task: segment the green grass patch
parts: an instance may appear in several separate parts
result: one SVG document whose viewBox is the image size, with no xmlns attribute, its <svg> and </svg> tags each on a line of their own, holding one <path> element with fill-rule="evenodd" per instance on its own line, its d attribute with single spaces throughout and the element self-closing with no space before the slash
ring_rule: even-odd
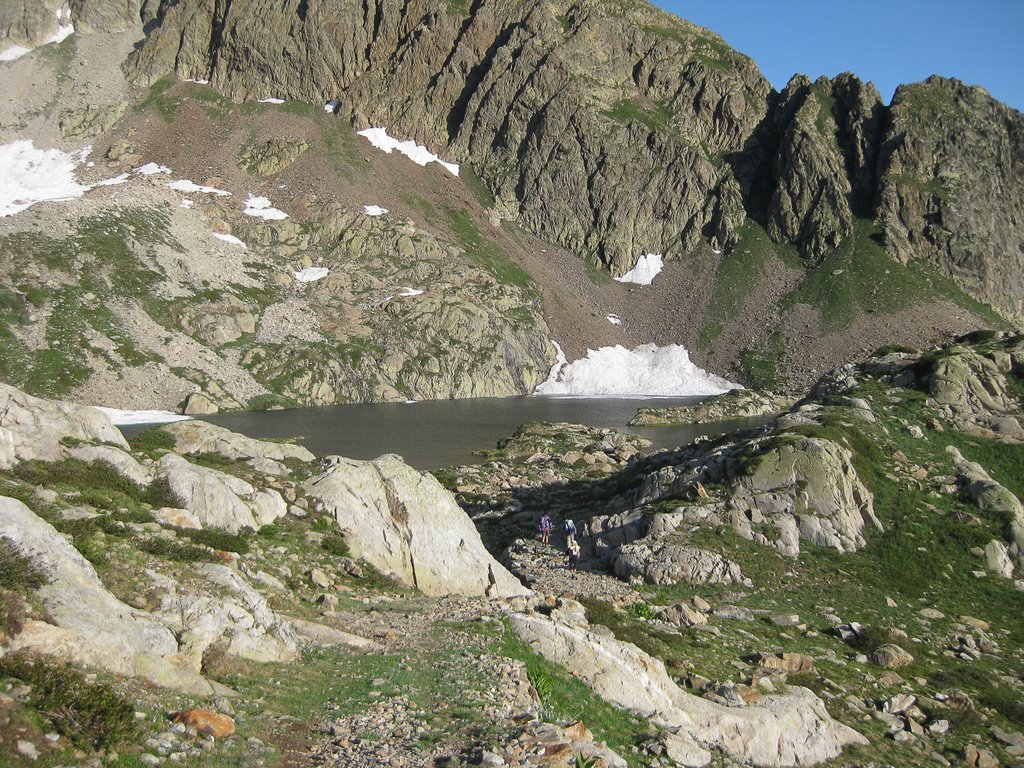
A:
<svg viewBox="0 0 1024 768">
<path fill-rule="evenodd" d="M 471 216 L 466 212 L 446 205 L 444 209 L 450 227 L 456 239 L 472 260 L 495 275 L 500 281 L 523 288 L 529 288 L 532 284 L 531 276 L 510 258 L 498 245 L 481 234 Z"/>
<path fill-rule="evenodd" d="M 674 113 L 667 104 L 647 100 L 633 99 L 623 99 L 618 102 L 610 109 L 602 112 L 608 117 L 624 125 L 634 122 L 640 123 L 653 132 L 661 132 L 667 129 Z"/>
<path fill-rule="evenodd" d="M 172 75 L 167 75 L 151 85 L 144 99 L 134 106 L 134 111 L 138 113 L 154 110 L 164 122 L 171 123 L 175 119 L 178 107 L 182 104 L 180 98 L 172 96 L 170 92 L 177 83 L 176 78 Z"/>
<path fill-rule="evenodd" d="M 177 443 L 174 436 L 160 427 L 152 427 L 136 435 L 130 436 L 127 440 L 132 451 L 141 452 L 149 454 L 158 451 L 172 451 Z"/>
<path fill-rule="evenodd" d="M 12 471 L 15 476 L 24 482 L 66 493 L 77 494 L 82 502 L 103 510 L 115 511 L 124 510 L 131 514 L 146 516 L 143 505 L 154 507 L 183 507 L 184 503 L 170 488 L 166 479 L 158 478 L 145 487 L 141 486 L 121 475 L 113 465 L 103 461 L 89 463 L 75 459 L 69 459 L 59 462 L 27 461 L 17 465 Z"/>
<path fill-rule="evenodd" d="M 650 725 L 640 717 L 615 707 L 599 697 L 582 681 L 570 675 L 560 667 L 537 654 L 524 642 L 518 639 L 510 629 L 506 629 L 500 650 L 503 656 L 521 661 L 526 665 L 528 677 L 540 695 L 546 719 L 562 723 L 569 723 L 582 720 L 595 735 L 596 740 L 605 740 L 631 767 L 645 764 L 639 756 L 632 753 L 632 747 L 652 732 Z"/>
<path fill-rule="evenodd" d="M 825 257 L 796 289 L 782 299 L 781 308 L 788 309 L 799 303 L 808 304 L 820 312 L 823 329 L 827 332 L 847 329 L 860 314 L 897 312 L 937 301 L 948 300 L 976 314 L 997 328 L 1008 328 L 1007 322 L 992 309 L 969 297 L 950 279 L 940 274 L 930 265 L 917 260 L 905 265 L 891 258 L 878 241 L 880 227 L 870 220 L 858 219 L 854 221 L 854 232 L 833 253 Z"/>
<path fill-rule="evenodd" d="M 29 559 L 24 556 L 6 539 L 0 537 L 0 589 L 15 590 L 24 592 L 30 590 L 37 589 L 46 583 L 45 574 L 34 565 Z"/>
</svg>

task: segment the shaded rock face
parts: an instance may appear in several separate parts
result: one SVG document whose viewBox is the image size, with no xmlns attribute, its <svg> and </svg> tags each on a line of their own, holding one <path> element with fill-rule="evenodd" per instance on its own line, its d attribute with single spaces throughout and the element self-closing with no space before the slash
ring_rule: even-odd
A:
<svg viewBox="0 0 1024 768">
<path fill-rule="evenodd" d="M 325 471 L 306 482 L 303 487 L 308 496 L 316 498 L 324 511 L 334 516 L 344 533 L 354 556 L 366 560 L 382 571 L 428 595 L 458 594 L 503 597 L 527 594 L 527 590 L 486 551 L 473 524 L 451 495 L 430 473 L 422 473 L 408 466 L 398 456 L 386 455 L 370 462 L 328 457 Z"/>
<path fill-rule="evenodd" d="M 902 260 L 925 258 L 959 282 L 969 293 L 1014 315 L 1024 314 L 1024 221 L 1020 214 L 1020 200 L 1024 198 L 1024 115 L 993 99 L 983 88 L 933 76 L 924 82 L 899 87 L 887 117 L 890 123 L 881 152 L 877 214 L 884 226 L 887 249 Z"/>
<path fill-rule="evenodd" d="M 68 456 L 68 450 L 61 441 L 104 442 L 128 450 L 128 444 L 120 432 L 103 413 L 94 408 L 57 401 L 35 398 L 11 386 L 0 384 L 0 469 L 7 469 L 19 461 L 36 459 L 46 461 L 55 461 Z"/>
<path fill-rule="evenodd" d="M 792 685 L 787 696 L 767 697 L 756 706 L 728 707 L 688 694 L 677 686 L 667 673 L 664 664 L 630 644 L 595 633 L 583 627 L 555 622 L 541 616 L 512 615 L 511 627 L 532 649 L 587 682 L 600 696 L 613 703 L 678 728 L 677 736 L 689 742 L 687 752 L 695 765 L 707 764 L 711 758 L 710 750 L 721 751 L 735 759 L 765 766 L 810 765 L 836 757 L 846 745 L 868 743 L 858 732 L 832 719 L 819 698 L 809 691 Z"/>
<path fill-rule="evenodd" d="M 204 77 L 237 100 L 279 95 L 320 104 L 335 98 L 358 125 L 387 125 L 393 134 L 413 138 L 460 161 L 468 159 L 496 194 L 498 209 L 519 216 L 528 227 L 573 250 L 600 258 L 621 274 L 647 250 L 680 254 L 695 246 L 707 225 L 735 216 L 740 200 L 723 186 L 722 156 L 739 150 L 761 118 L 770 86 L 750 60 L 732 51 L 717 36 L 642 3 L 624 6 L 593 0 L 579 2 L 475 3 L 468 17 L 435 3 L 386 1 L 322 4 L 258 2 L 223 6 L 207 0 L 160 3 L 155 30 L 128 64 L 129 75 L 149 84 L 171 71 L 182 77 Z"/>
</svg>

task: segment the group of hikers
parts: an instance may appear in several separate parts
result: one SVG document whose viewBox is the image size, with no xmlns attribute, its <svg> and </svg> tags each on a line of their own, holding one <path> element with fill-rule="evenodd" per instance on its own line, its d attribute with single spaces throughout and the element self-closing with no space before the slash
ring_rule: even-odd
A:
<svg viewBox="0 0 1024 768">
<path fill-rule="evenodd" d="M 576 539 L 577 531 L 575 523 L 570 519 L 566 519 L 563 525 L 563 530 L 566 540 L 567 567 L 575 573 L 580 557 L 580 546 Z M 539 527 L 541 543 L 550 544 L 550 538 L 553 527 L 552 519 L 548 513 L 544 513 L 540 520 Z"/>
</svg>

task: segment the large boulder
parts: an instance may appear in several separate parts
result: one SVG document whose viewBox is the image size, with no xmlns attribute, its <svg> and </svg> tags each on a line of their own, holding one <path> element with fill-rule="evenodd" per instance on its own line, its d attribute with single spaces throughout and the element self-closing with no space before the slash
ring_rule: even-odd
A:
<svg viewBox="0 0 1024 768">
<path fill-rule="evenodd" d="M 651 536 L 621 546 L 613 564 L 614 571 L 619 578 L 629 579 L 635 576 L 650 584 L 674 584 L 678 583 L 701 584 L 726 584 L 743 583 L 744 577 L 739 566 L 715 552 L 657 536 Z"/>
<path fill-rule="evenodd" d="M 373 461 L 358 461 L 337 457 L 326 458 L 324 471 L 303 484 L 305 492 L 318 500 L 322 510 L 334 516 L 344 533 L 354 556 L 365 559 L 380 570 L 430 595 L 457 594 L 502 597 L 527 594 L 527 590 L 487 552 L 474 525 L 452 496 L 432 475 L 415 470 L 395 455 L 384 455 Z"/>
<path fill-rule="evenodd" d="M 0 470 L 8 469 L 18 462 L 28 460 L 59 461 L 68 455 L 67 443 L 108 443 L 128 451 L 128 445 L 122 434 L 101 411 L 91 407 L 33 397 L 9 385 L 0 384 Z"/>
<path fill-rule="evenodd" d="M 208 694 L 213 689 L 197 672 L 177 663 L 178 644 L 174 634 L 146 612 L 134 609 L 116 599 L 103 585 L 93 567 L 57 530 L 17 500 L 0 496 L 0 535 L 45 574 L 46 583 L 38 592 L 46 610 L 47 621 L 27 621 L 22 631 L 10 640 L 9 648 L 56 655 L 75 662 L 101 668 L 115 674 L 142 677 L 163 686 L 193 693 Z"/>
<path fill-rule="evenodd" d="M 779 536 L 774 545 L 785 554 L 794 556 L 799 553 L 799 538 L 846 553 L 856 551 L 865 545 L 863 530 L 867 523 L 881 530 L 881 525 L 874 513 L 872 494 L 858 477 L 850 451 L 834 442 L 826 439 L 785 435 L 758 448 L 761 452 L 747 461 L 738 462 L 732 487 L 732 504 L 737 509 L 755 511 L 778 528 Z"/>
<path fill-rule="evenodd" d="M 168 453 L 161 457 L 158 466 L 160 476 L 166 479 L 171 490 L 181 498 L 184 508 L 195 515 L 203 526 L 211 526 L 235 533 L 244 528 L 255 530 L 283 516 L 287 511 L 287 505 L 277 491 L 270 489 L 258 490 L 246 481 L 218 470 L 193 464 L 176 454 Z"/>
<path fill-rule="evenodd" d="M 255 439 L 231 431 L 219 426 L 198 420 L 175 422 L 161 428 L 175 437 L 175 452 L 189 454 L 214 453 L 232 460 L 242 460 L 263 459 L 280 462 L 291 459 L 303 462 L 312 462 L 316 458 L 307 448 L 289 443 L 279 443 Z"/>
<path fill-rule="evenodd" d="M 709 750 L 722 751 L 732 758 L 763 766 L 810 765 L 837 757 L 845 745 L 869 743 L 858 732 L 832 719 L 821 700 L 806 689 L 790 685 L 785 696 L 766 696 L 753 705 L 730 707 L 694 696 L 680 689 L 668 674 L 663 663 L 633 646 L 582 627 L 556 622 L 543 616 L 516 614 L 511 617 L 512 630 L 535 651 L 585 681 L 602 698 L 667 726 L 686 742 L 685 754 L 698 766 L 711 761 Z"/>
<path fill-rule="evenodd" d="M 260 662 L 280 662 L 293 660 L 298 657 L 299 639 L 291 623 L 274 612 L 263 597 L 234 570 L 220 564 L 203 564 L 195 571 L 201 580 L 187 588 L 170 578 L 152 571 L 146 571 L 161 604 L 154 614 L 174 632 L 180 643 L 177 659 L 180 663 L 197 672 L 201 670 L 204 655 L 215 643 L 225 654 Z"/>
</svg>

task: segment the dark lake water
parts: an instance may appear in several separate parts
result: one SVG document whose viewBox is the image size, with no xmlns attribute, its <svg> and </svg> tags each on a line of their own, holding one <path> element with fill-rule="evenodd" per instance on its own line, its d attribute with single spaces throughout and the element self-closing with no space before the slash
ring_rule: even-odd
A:
<svg viewBox="0 0 1024 768">
<path fill-rule="evenodd" d="M 653 400 L 601 398 L 517 397 L 509 398 L 425 401 L 412 403 L 362 404 L 220 414 L 201 418 L 254 438 L 284 438 L 296 440 L 318 456 L 336 454 L 358 459 L 371 459 L 385 453 L 396 453 L 421 470 L 479 462 L 473 451 L 494 448 L 498 441 L 513 434 L 519 425 L 532 421 L 566 422 L 608 427 L 641 435 L 655 442 L 652 448 L 673 448 L 688 443 L 698 435 L 717 434 L 744 426 L 752 426 L 764 420 L 750 419 L 716 424 L 670 427 L 627 427 L 627 423 L 640 407 L 663 407 L 698 402 L 700 398 L 662 398 Z M 125 428 L 128 433 L 142 430 Z"/>
</svg>

